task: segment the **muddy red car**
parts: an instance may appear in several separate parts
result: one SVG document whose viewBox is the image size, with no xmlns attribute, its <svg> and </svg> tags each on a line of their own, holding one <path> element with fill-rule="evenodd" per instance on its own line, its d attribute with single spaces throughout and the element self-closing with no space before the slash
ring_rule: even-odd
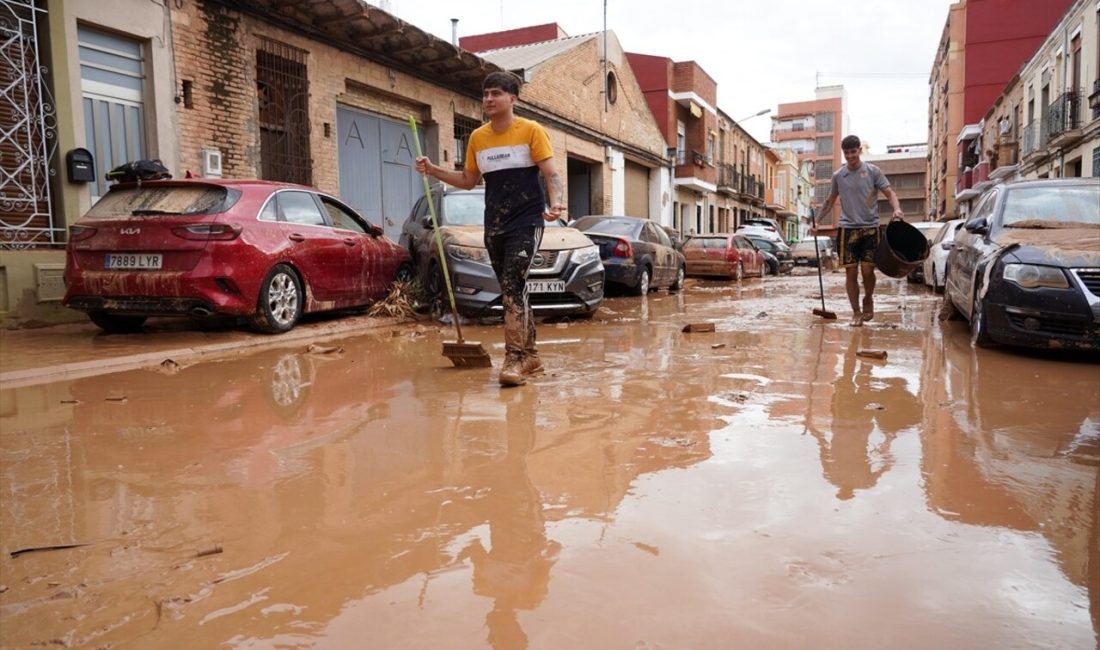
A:
<svg viewBox="0 0 1100 650">
<path fill-rule="evenodd" d="M 106 331 L 137 331 L 149 316 L 234 316 L 246 318 L 254 329 L 267 333 L 288 332 L 305 313 L 365 306 L 386 296 L 394 280 L 410 272 L 409 253 L 383 235 L 384 231 L 335 198 L 308 187 L 264 181 L 190 179 L 117 184 L 71 227 L 66 260 L 64 305 L 86 312 L 94 323 Z"/>
</svg>

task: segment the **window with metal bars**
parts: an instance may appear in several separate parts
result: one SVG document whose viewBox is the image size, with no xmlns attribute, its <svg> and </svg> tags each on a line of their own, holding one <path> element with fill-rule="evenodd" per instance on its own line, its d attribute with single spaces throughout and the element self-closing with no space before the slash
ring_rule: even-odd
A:
<svg viewBox="0 0 1100 650">
<path fill-rule="evenodd" d="M 311 185 L 310 126 L 308 116 L 308 81 L 306 61 L 307 52 L 273 40 L 262 38 L 256 54 L 256 80 L 259 109 L 261 173 L 263 179 Z"/>
<path fill-rule="evenodd" d="M 464 166 L 470 134 L 481 125 L 478 121 L 455 113 L 454 118 L 454 145 L 455 149 L 454 158 L 456 169 L 460 169 Z"/>
</svg>

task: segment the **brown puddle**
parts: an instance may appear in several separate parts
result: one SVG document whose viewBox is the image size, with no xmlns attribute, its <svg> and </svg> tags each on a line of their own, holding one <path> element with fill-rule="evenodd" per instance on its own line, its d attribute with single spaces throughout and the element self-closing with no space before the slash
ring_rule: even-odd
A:
<svg viewBox="0 0 1100 650">
<path fill-rule="evenodd" d="M 542 324 L 538 337 L 548 374 L 517 390 L 496 386 L 503 339 L 497 327 L 469 327 L 493 354 L 496 370 L 453 370 L 440 355 L 443 333 L 362 336 L 171 369 L 148 369 L 0 391 L 0 646 L 189 647 L 570 648 L 767 648 L 1095 647 L 1100 618 L 1100 520 L 1096 513 L 1100 454 L 1100 376 L 1096 364 L 972 347 L 961 323 L 937 324 L 935 298 L 917 287 L 884 281 L 873 325 L 847 328 L 837 274 L 829 274 L 829 300 L 842 319 L 827 325 L 814 318 L 816 275 L 730 284 L 694 281 L 683 294 L 611 299 L 594 323 Z M 714 322 L 714 333 L 681 333 L 691 322 Z M 857 356 L 867 349 L 889 351 L 886 361 Z M 80 545 L 9 555 L 23 548 Z"/>
</svg>

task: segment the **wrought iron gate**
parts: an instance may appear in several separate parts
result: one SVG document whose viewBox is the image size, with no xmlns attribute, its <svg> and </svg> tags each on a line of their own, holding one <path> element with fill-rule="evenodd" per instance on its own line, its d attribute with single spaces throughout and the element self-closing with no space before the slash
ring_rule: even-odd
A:
<svg viewBox="0 0 1100 650">
<path fill-rule="evenodd" d="M 63 243 L 64 229 L 57 226 L 53 218 L 50 185 L 56 171 L 53 163 L 57 148 L 55 109 L 45 75 L 49 72 L 40 57 L 38 31 L 45 23 L 45 9 L 36 8 L 34 0 L 0 0 L 0 248 L 30 248 Z"/>
</svg>

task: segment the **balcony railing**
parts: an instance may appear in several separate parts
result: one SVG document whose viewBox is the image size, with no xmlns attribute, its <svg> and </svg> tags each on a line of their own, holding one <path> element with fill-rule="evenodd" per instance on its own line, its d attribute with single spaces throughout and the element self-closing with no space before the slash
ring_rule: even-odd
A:
<svg viewBox="0 0 1100 650">
<path fill-rule="evenodd" d="M 1026 157 L 1041 149 L 1045 149 L 1046 145 L 1047 135 L 1044 121 L 1040 120 L 1036 120 L 1028 124 L 1025 128 L 1020 149 L 1021 153 L 1021 157 Z"/>
<path fill-rule="evenodd" d="M 1052 137 L 1080 128 L 1080 115 L 1081 93 L 1077 91 L 1070 91 L 1063 94 L 1048 106 L 1047 121 L 1047 134 Z"/>
<path fill-rule="evenodd" d="M 718 166 L 718 185 L 720 189 L 731 189 L 735 187 L 737 174 L 732 164 L 724 163 L 720 163 Z"/>
</svg>

